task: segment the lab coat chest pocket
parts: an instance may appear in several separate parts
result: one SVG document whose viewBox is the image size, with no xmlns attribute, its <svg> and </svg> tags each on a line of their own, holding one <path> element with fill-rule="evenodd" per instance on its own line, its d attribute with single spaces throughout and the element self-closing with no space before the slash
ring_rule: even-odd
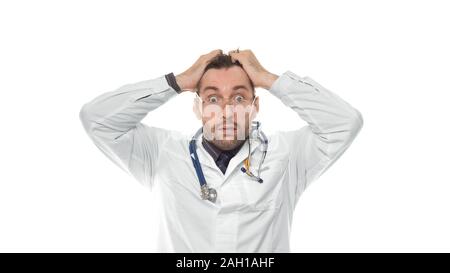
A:
<svg viewBox="0 0 450 273">
<path fill-rule="evenodd" d="M 244 194 L 249 210 L 260 210 L 275 209 L 279 207 L 281 202 L 281 198 L 278 198 L 281 193 L 282 181 L 287 164 L 287 160 L 280 160 L 276 161 L 268 162 L 262 166 L 260 176 L 263 180 L 262 184 L 247 176 L 247 180 L 243 182 Z M 257 171 L 255 170 L 255 176 Z"/>
</svg>

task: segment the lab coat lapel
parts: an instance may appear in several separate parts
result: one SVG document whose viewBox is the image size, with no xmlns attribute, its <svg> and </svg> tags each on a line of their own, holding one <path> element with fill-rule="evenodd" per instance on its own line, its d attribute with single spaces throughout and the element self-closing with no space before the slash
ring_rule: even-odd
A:
<svg viewBox="0 0 450 273">
<path fill-rule="evenodd" d="M 197 151 L 202 168 L 202 169 L 207 166 L 208 167 L 214 169 L 215 169 L 222 174 L 220 170 L 217 166 L 213 158 L 212 157 L 206 150 L 203 146 L 202 143 L 202 135 L 203 137 L 202 133 L 196 141 L 196 143 Z"/>
</svg>

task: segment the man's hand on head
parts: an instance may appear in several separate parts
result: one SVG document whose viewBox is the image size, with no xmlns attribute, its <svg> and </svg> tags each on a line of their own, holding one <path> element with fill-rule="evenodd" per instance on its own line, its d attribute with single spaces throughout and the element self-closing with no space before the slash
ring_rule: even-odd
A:
<svg viewBox="0 0 450 273">
<path fill-rule="evenodd" d="M 259 62 L 254 54 L 251 50 L 241 50 L 237 52 L 233 50 L 228 52 L 228 55 L 230 55 L 233 61 L 233 62 L 238 61 L 243 67 L 249 77 L 252 81 L 255 87 L 261 87 L 265 89 L 269 90 L 272 85 L 279 76 L 271 73 L 262 66 Z"/>
<path fill-rule="evenodd" d="M 223 54 L 222 50 L 218 49 L 210 52 L 206 54 L 200 56 L 194 64 L 188 69 L 182 73 L 176 76 L 176 80 L 182 91 L 197 92 L 196 87 L 203 74 L 204 70 L 208 64 L 211 59 L 220 54 Z"/>
</svg>

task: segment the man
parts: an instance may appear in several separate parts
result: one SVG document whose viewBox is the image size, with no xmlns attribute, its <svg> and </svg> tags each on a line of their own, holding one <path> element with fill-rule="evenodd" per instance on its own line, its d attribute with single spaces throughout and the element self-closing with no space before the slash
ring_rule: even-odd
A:
<svg viewBox="0 0 450 273">
<path fill-rule="evenodd" d="M 161 209 L 158 241 L 159 251 L 164 252 L 290 252 L 289 237 L 294 209 L 302 192 L 338 159 L 350 145 L 362 127 L 363 121 L 361 113 L 339 97 L 308 77 L 301 77 L 288 70 L 279 76 L 263 68 L 251 50 L 232 51 L 225 55 L 220 49 L 201 56 L 187 71 L 176 76 L 172 73 L 153 79 L 122 86 L 116 90 L 102 94 L 82 107 L 80 117 L 86 131 L 98 148 L 115 163 L 144 185 L 157 192 Z M 194 111 L 203 124 L 193 140 L 175 131 L 148 126 L 140 122 L 147 114 L 180 93 L 185 91 L 196 92 Z M 280 132 L 264 138 L 259 127 L 252 123 L 259 109 L 259 99 L 255 95 L 255 88 L 264 88 L 293 110 L 309 124 L 293 131 Z"/>
</svg>

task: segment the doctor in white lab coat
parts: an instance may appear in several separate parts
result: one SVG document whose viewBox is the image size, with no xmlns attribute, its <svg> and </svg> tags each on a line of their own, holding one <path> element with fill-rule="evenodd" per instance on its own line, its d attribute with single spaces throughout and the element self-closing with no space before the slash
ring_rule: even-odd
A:
<svg viewBox="0 0 450 273">
<path fill-rule="evenodd" d="M 85 104 L 80 111 L 80 118 L 87 133 L 98 148 L 109 158 L 143 185 L 154 191 L 159 196 L 160 216 L 158 231 L 158 251 L 163 252 L 290 252 L 289 239 L 294 209 L 302 192 L 337 160 L 350 145 L 362 127 L 363 121 L 361 113 L 341 98 L 308 77 L 300 77 L 289 70 L 278 76 L 262 67 L 251 50 L 231 51 L 226 55 L 220 50 L 215 50 L 200 57 L 189 69 L 175 77 L 172 73 L 152 79 L 125 85 L 113 91 L 102 94 Z M 140 122 L 146 115 L 180 93 L 186 91 L 194 92 L 197 96 L 194 111 L 203 124 L 203 130 L 195 140 L 195 155 L 189 149 L 192 136 L 187 136 L 177 131 L 149 126 Z M 267 146 L 263 144 L 264 140 L 253 135 L 251 125 L 259 109 L 259 101 L 254 92 L 255 87 L 264 88 L 293 110 L 308 124 L 295 130 L 280 132 L 267 136 Z M 202 199 L 200 181 L 193 159 L 197 159 L 208 187 L 216 191 L 215 199 Z M 239 120 L 236 114 L 242 104 L 246 110 Z M 224 112 L 219 113 L 206 110 L 211 106 Z M 260 177 L 263 181 L 257 181 L 254 176 Z"/>
</svg>

